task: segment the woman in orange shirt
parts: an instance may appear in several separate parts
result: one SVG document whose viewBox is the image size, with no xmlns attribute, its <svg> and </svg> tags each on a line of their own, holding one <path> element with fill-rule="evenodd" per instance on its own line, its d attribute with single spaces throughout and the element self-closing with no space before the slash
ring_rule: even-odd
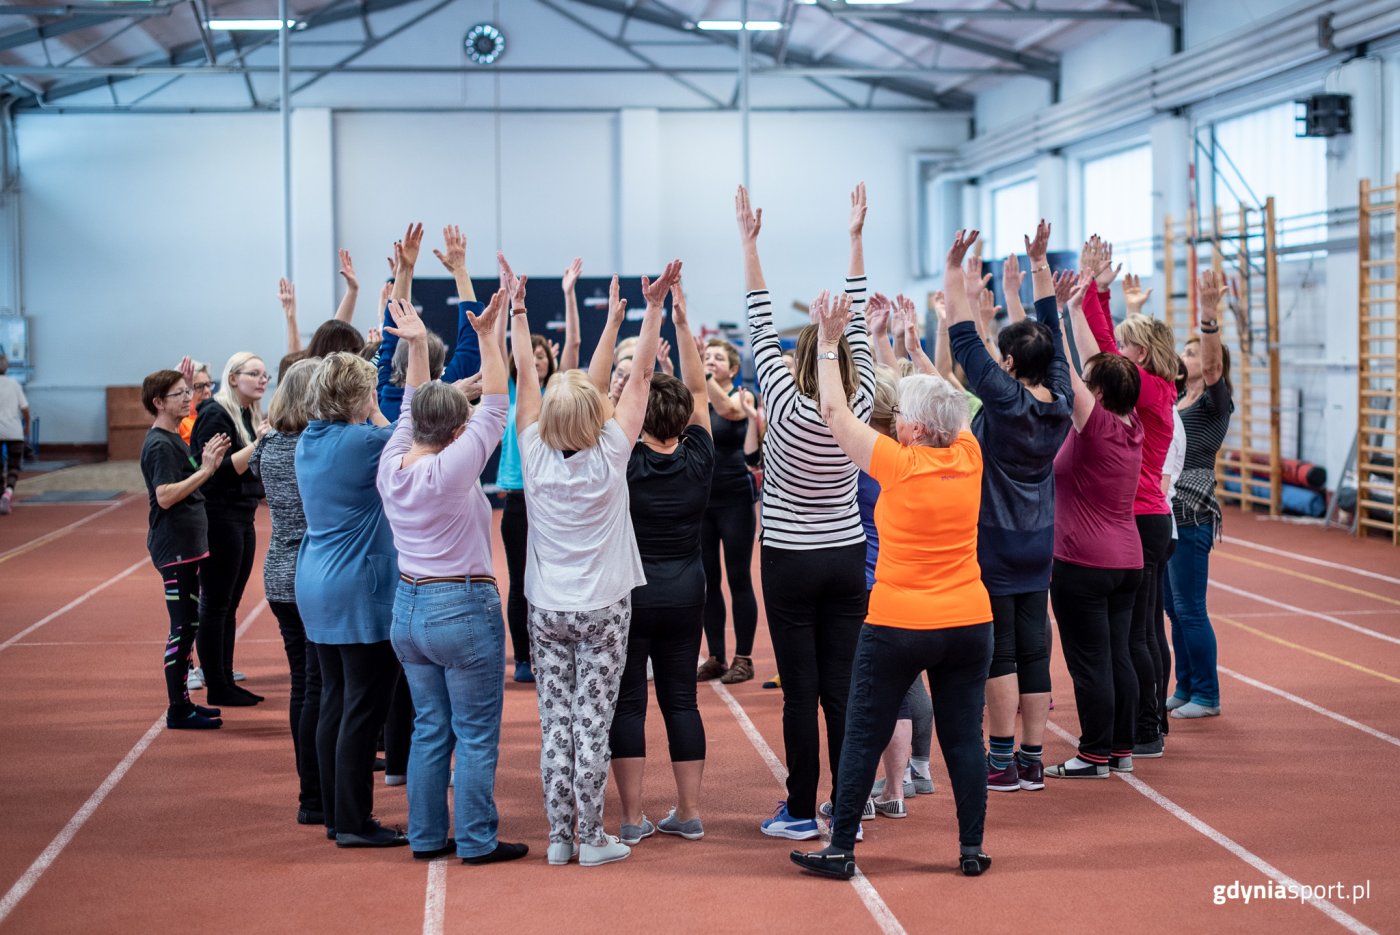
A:
<svg viewBox="0 0 1400 935">
<path fill-rule="evenodd" d="M 977 559 L 977 527 L 981 495 L 982 454 L 970 429 L 966 395 L 936 375 L 913 375 L 900 380 L 895 442 L 855 417 L 844 394 L 835 350 L 850 315 L 850 296 L 839 296 L 829 309 L 825 291 L 811 306 L 819 319 L 818 365 L 822 415 L 837 443 L 854 463 L 881 484 L 874 517 L 881 545 L 865 623 L 861 630 L 853 667 L 843 753 L 838 777 L 830 846 L 814 853 L 792 852 L 792 860 L 806 870 L 847 880 L 855 874 L 854 848 L 862 812 L 883 750 L 893 734 L 900 703 L 916 676 L 929 671 L 936 731 L 950 775 L 959 823 L 960 869 L 965 875 L 980 875 L 991 863 L 981 848 L 987 796 L 982 725 L 986 677 L 992 653 L 992 611 Z M 947 297 L 950 310 L 966 307 L 967 298 L 960 271 L 963 256 L 977 233 L 959 234 L 948 256 Z"/>
</svg>

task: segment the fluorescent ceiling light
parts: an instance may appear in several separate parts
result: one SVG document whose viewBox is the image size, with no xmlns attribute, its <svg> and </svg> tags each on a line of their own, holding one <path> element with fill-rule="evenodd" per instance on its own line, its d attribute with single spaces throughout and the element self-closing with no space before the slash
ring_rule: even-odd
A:
<svg viewBox="0 0 1400 935">
<path fill-rule="evenodd" d="M 696 23 L 696 27 L 703 30 L 716 31 L 737 31 L 744 29 L 751 31 L 773 31 L 782 29 L 784 25 L 780 21 L 762 20 L 752 20 L 745 22 L 734 20 L 701 20 Z"/>
<path fill-rule="evenodd" d="M 281 21 L 275 18 L 269 19 L 211 19 L 206 22 L 209 29 L 219 31 L 275 31 L 281 29 Z M 294 28 L 298 22 L 290 19 L 285 22 L 288 29 Z"/>
<path fill-rule="evenodd" d="M 845 0 L 847 5 L 894 5 L 909 2 L 909 0 Z"/>
</svg>

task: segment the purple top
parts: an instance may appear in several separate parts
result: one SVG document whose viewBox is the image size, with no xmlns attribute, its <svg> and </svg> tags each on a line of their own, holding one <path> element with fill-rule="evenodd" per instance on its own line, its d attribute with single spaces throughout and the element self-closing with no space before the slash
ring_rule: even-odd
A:
<svg viewBox="0 0 1400 935">
<path fill-rule="evenodd" d="M 1055 489 L 1054 558 L 1078 565 L 1108 569 L 1141 568 L 1143 564 L 1141 543 L 1134 514 L 1134 502 L 1143 452 L 1144 426 L 1135 411 L 1130 426 L 1097 403 L 1080 431 L 1071 430 L 1054 461 Z"/>
<path fill-rule="evenodd" d="M 484 395 L 462 435 L 437 454 L 423 458 L 402 469 L 402 460 L 413 444 L 412 402 L 415 387 L 406 389 L 399 417 L 379 463 L 377 483 L 396 546 L 400 572 L 414 577 L 492 575 L 491 507 L 478 482 L 481 471 L 501 439 L 509 406 L 506 394 Z"/>
</svg>

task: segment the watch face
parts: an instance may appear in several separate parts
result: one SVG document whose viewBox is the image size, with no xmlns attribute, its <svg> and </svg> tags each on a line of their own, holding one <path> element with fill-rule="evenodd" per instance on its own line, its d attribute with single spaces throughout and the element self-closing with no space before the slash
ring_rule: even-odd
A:
<svg viewBox="0 0 1400 935">
<path fill-rule="evenodd" d="M 503 34 L 495 25 L 484 23 L 473 26 L 468 32 L 464 40 L 464 47 L 467 57 L 476 64 L 485 65 L 493 64 L 503 54 L 505 47 L 505 39 Z"/>
</svg>

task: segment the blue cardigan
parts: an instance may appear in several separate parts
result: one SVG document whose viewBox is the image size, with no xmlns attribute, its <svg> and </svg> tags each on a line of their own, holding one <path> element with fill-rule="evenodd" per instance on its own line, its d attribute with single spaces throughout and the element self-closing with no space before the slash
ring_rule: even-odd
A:
<svg viewBox="0 0 1400 935">
<path fill-rule="evenodd" d="M 441 378 L 444 382 L 452 383 L 478 372 L 482 366 L 478 337 L 467 319 L 467 311 L 480 316 L 485 307 L 484 303 L 473 301 L 460 301 L 459 306 L 459 319 L 457 341 L 452 357 L 448 360 Z M 391 384 L 392 359 L 399 338 L 387 331 L 394 323 L 386 305 L 384 316 L 382 339 L 377 360 L 378 376 L 378 398 L 381 412 L 392 423 L 398 420 L 405 388 Z"/>
</svg>

